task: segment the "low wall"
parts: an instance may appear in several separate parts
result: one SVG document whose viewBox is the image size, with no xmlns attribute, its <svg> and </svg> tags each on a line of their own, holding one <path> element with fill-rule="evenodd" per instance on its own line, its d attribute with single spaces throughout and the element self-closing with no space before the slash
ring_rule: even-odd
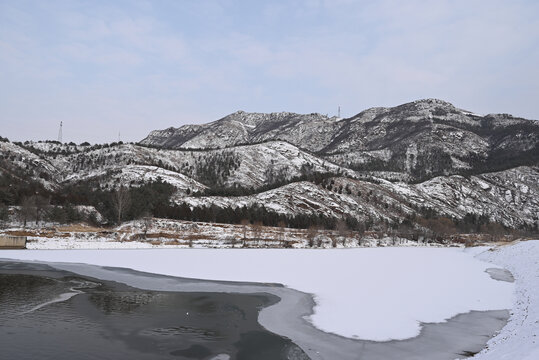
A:
<svg viewBox="0 0 539 360">
<path fill-rule="evenodd" d="M 26 248 L 26 245 L 27 237 L 23 236 L 12 236 L 0 235 L 0 249 L 22 249 Z"/>
</svg>

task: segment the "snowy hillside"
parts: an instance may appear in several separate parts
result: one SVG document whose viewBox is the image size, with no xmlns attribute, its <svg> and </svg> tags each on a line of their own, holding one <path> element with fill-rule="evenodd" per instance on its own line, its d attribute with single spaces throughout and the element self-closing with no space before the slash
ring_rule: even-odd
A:
<svg viewBox="0 0 539 360">
<path fill-rule="evenodd" d="M 266 114 L 238 112 L 206 125 L 186 126 L 151 132 L 148 137 L 142 140 L 141 144 L 155 147 L 179 149 L 184 148 L 221 148 L 270 140 L 284 140 L 302 149 L 316 153 L 323 158 L 359 170 L 395 171 L 409 175 L 416 179 L 426 179 L 439 175 L 479 173 L 491 170 L 500 170 L 519 165 L 536 165 L 538 160 L 539 124 L 535 121 L 516 118 L 506 115 L 491 115 L 481 116 L 455 107 L 451 104 L 437 99 L 424 99 L 391 108 L 375 108 L 366 110 L 350 118 L 339 120 L 318 114 L 303 115 L 288 113 L 276 113 Z"/>
<path fill-rule="evenodd" d="M 195 151 L 189 150 L 167 150 L 150 148 L 132 144 L 124 144 L 99 147 L 86 147 L 84 151 L 67 151 L 65 155 L 56 152 L 51 157 L 48 150 L 38 155 L 11 143 L 2 143 L 5 156 L 18 153 L 16 166 L 27 168 L 34 167 L 43 168 L 49 178 L 59 184 L 98 179 L 101 185 L 129 184 L 156 178 L 160 176 L 166 181 L 184 190 L 189 186 L 193 192 L 200 191 L 206 187 L 198 182 L 209 182 L 209 186 L 216 185 L 228 187 L 258 188 L 276 181 L 284 181 L 300 176 L 304 173 L 315 173 L 344 174 L 353 177 L 355 172 L 305 152 L 288 143 L 279 141 L 240 146 L 222 150 Z M 30 149 L 43 149 L 49 144 L 29 142 L 24 146 Z M 207 179 L 209 172 L 215 179 Z"/>
<path fill-rule="evenodd" d="M 349 214 L 363 221 L 371 219 L 377 221 L 388 220 L 393 223 L 398 223 L 419 212 L 420 208 L 432 209 L 443 216 L 461 219 L 468 214 L 487 214 L 490 219 L 510 227 L 517 227 L 524 224 L 534 224 L 537 220 L 539 205 L 539 177 L 538 168 L 520 167 L 511 170 L 466 178 L 461 176 L 438 177 L 419 184 L 394 183 L 380 179 L 378 183 L 341 177 L 328 179 L 319 185 L 308 182 L 294 183 L 258 194 L 236 197 L 185 197 L 177 200 L 195 206 L 212 204 L 221 207 L 239 207 L 260 204 L 279 213 L 292 215 L 303 213 L 339 218 Z"/>
<path fill-rule="evenodd" d="M 140 142 L 144 145 L 178 149 L 183 148 L 199 149 L 208 148 L 221 148 L 235 146 L 248 143 L 253 143 L 270 140 L 284 140 L 296 144 L 311 144 L 308 146 L 300 146 L 311 151 L 317 151 L 322 149 L 324 145 L 328 143 L 331 131 L 328 135 L 328 129 L 337 129 L 339 125 L 336 118 L 332 118 L 316 113 L 304 115 L 286 112 L 265 114 L 261 113 L 247 113 L 243 111 L 238 111 L 212 123 L 204 125 L 187 125 L 177 129 L 171 128 L 162 131 L 158 130 L 151 132 L 148 137 Z"/>
<path fill-rule="evenodd" d="M 333 226 L 340 220 L 357 229 L 383 230 L 389 227 L 410 233 L 424 227 L 439 228 L 439 234 L 455 230 L 477 232 L 493 223 L 512 229 L 536 231 L 539 223 L 539 148 L 539 126 L 537 121 L 515 118 L 508 115 L 477 115 L 440 100 L 426 99 L 390 108 L 368 109 L 348 119 L 337 119 L 318 114 L 299 115 L 285 112 L 268 114 L 237 112 L 212 123 L 155 131 L 138 144 L 117 143 L 100 145 L 49 142 L 0 143 L 0 198 L 5 205 L 21 205 L 21 201 L 34 193 L 51 198 L 60 205 L 68 200 L 62 194 L 68 189 L 77 192 L 68 196 L 77 205 L 90 205 L 105 211 L 110 192 L 121 187 L 134 188 L 160 180 L 173 186 L 172 194 L 161 206 L 159 217 L 178 216 L 183 220 L 215 221 L 214 211 L 229 212 L 237 208 L 264 209 L 261 214 L 290 219 L 302 216 Z M 211 212 L 186 217 L 186 211 L 168 207 L 189 205 L 191 211 L 213 205 Z M 94 203 L 82 203 L 92 197 L 86 191 L 109 191 L 94 198 Z M 432 223 L 442 216 L 454 223 L 448 227 L 444 222 Z M 139 209 L 130 216 L 143 212 Z M 108 211 L 109 222 L 113 211 Z"/>
</svg>

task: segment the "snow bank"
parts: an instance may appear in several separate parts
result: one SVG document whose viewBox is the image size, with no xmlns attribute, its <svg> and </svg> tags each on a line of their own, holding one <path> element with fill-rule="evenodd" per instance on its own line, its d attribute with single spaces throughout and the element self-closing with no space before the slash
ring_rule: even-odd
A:
<svg viewBox="0 0 539 360">
<path fill-rule="evenodd" d="M 539 359 L 539 240 L 534 240 L 516 243 L 508 246 L 501 246 L 477 255 L 477 258 L 502 266 L 512 272 L 515 279 L 515 297 L 510 320 L 498 335 L 489 341 L 487 348 L 473 358 L 484 360 L 491 359 L 511 359 L 532 360 Z"/>
<path fill-rule="evenodd" d="M 141 271 L 175 276 L 204 279 L 273 283 L 279 283 L 304 292 L 314 294 L 317 305 L 310 319 L 315 326 L 323 330 L 344 336 L 375 340 L 402 339 L 416 336 L 420 332 L 421 322 L 440 322 L 457 314 L 475 310 L 488 310 L 507 309 L 511 307 L 513 284 L 492 280 L 485 270 L 493 265 L 478 260 L 461 249 L 449 248 L 375 248 L 339 250 L 199 249 L 105 250 L 44 250 L 0 251 L 0 258 L 57 262 L 85 263 L 103 266 L 126 267 Z"/>
</svg>

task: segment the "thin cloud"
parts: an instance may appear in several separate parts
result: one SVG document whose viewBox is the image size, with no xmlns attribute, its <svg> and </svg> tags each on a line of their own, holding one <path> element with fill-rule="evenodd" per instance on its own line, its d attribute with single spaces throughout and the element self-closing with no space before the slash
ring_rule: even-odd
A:
<svg viewBox="0 0 539 360">
<path fill-rule="evenodd" d="M 539 61 L 539 3 L 532 1 L 388 1 L 342 1 L 254 2 L 227 1 L 181 2 L 131 2 L 121 5 L 105 2 L 47 2 L 32 4 L 3 0 L 0 4 L 0 79 L 0 122 L 5 136 L 15 139 L 54 138 L 56 130 L 50 131 L 61 121 L 71 124 L 73 141 L 114 141 L 120 127 L 126 139 L 138 141 L 152 129 L 214 120 L 236 110 L 316 112 L 333 114 L 340 104 L 345 115 L 352 115 L 370 106 L 389 106 L 425 97 L 438 97 L 478 113 L 507 112 L 530 118 L 539 118 L 539 72 L 536 65 Z"/>
</svg>

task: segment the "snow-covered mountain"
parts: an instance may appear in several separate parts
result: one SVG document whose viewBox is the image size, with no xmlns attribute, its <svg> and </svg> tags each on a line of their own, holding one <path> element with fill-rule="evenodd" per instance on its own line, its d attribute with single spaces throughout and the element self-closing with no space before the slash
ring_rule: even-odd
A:
<svg viewBox="0 0 539 360">
<path fill-rule="evenodd" d="M 338 219 L 351 217 L 360 222 L 396 226 L 404 223 L 413 224 L 431 216 L 443 216 L 459 221 L 485 219 L 513 228 L 537 228 L 539 220 L 539 122 L 505 115 L 479 115 L 459 109 L 444 101 L 428 99 L 389 108 L 368 109 L 348 119 L 332 118 L 318 114 L 273 113 L 269 114 L 237 112 L 209 124 L 185 126 L 153 131 L 138 144 L 80 145 L 51 142 L 0 143 L 0 173 L 6 181 L 37 182 L 48 191 L 60 192 L 68 185 L 85 184 L 94 189 L 114 189 L 120 185 L 137 186 L 160 179 L 174 186 L 172 201 L 194 207 L 213 205 L 218 208 L 263 207 L 272 212 L 288 216 L 307 215 Z M 0 187 L 0 201 L 9 203 L 9 191 Z"/>
<path fill-rule="evenodd" d="M 485 215 L 495 221 L 512 228 L 517 228 L 523 225 L 532 225 L 537 222 L 539 207 L 539 168 L 519 167 L 514 169 L 468 177 L 456 175 L 446 177 L 440 176 L 418 184 L 394 183 L 381 179 L 377 182 L 367 181 L 342 177 L 329 178 L 320 184 L 305 182 L 292 183 L 278 188 L 248 196 L 232 197 L 217 196 L 199 197 L 184 197 L 177 200 L 186 202 L 192 206 L 199 206 L 211 204 L 221 207 L 238 207 L 262 204 L 273 211 L 291 216 L 301 213 L 337 218 L 350 215 L 363 222 L 373 221 L 397 224 L 414 217 L 426 209 L 433 209 L 438 215 L 461 220 L 470 215 L 478 216 Z"/>
<path fill-rule="evenodd" d="M 223 148 L 266 141 L 283 140 L 301 149 L 311 152 L 324 159 L 352 169 L 385 172 L 390 171 L 389 176 L 405 179 L 423 180 L 439 175 L 474 174 L 495 170 L 501 170 L 521 165 L 535 165 L 539 159 L 539 125 L 537 121 L 516 118 L 506 114 L 481 116 L 455 107 L 449 103 L 434 99 L 425 99 L 390 108 L 374 108 L 366 110 L 348 119 L 329 118 L 319 114 L 302 115 L 290 113 L 274 113 L 268 114 L 237 112 L 211 123 L 203 125 L 188 125 L 177 128 L 153 131 L 139 143 L 148 146 L 171 149 L 194 149 Z"/>
<path fill-rule="evenodd" d="M 117 144 L 110 146 L 96 146 L 73 152 L 59 150 L 58 143 L 46 148 L 47 143 L 37 142 L 27 142 L 21 146 L 10 143 L 0 143 L 3 158 L 10 159 L 11 166 L 17 166 L 25 171 L 30 177 L 48 179 L 47 184 L 51 188 L 83 181 L 93 181 L 102 187 L 107 184 L 111 187 L 115 184 L 136 185 L 140 182 L 154 180 L 159 176 L 164 180 L 184 190 L 200 191 L 209 187 L 213 187 L 257 189 L 277 182 L 282 183 L 308 173 L 343 174 L 352 177 L 357 173 L 299 149 L 291 144 L 279 141 L 251 145 L 244 145 L 231 148 L 201 151 L 185 150 L 156 149 L 133 144 Z"/>
</svg>

